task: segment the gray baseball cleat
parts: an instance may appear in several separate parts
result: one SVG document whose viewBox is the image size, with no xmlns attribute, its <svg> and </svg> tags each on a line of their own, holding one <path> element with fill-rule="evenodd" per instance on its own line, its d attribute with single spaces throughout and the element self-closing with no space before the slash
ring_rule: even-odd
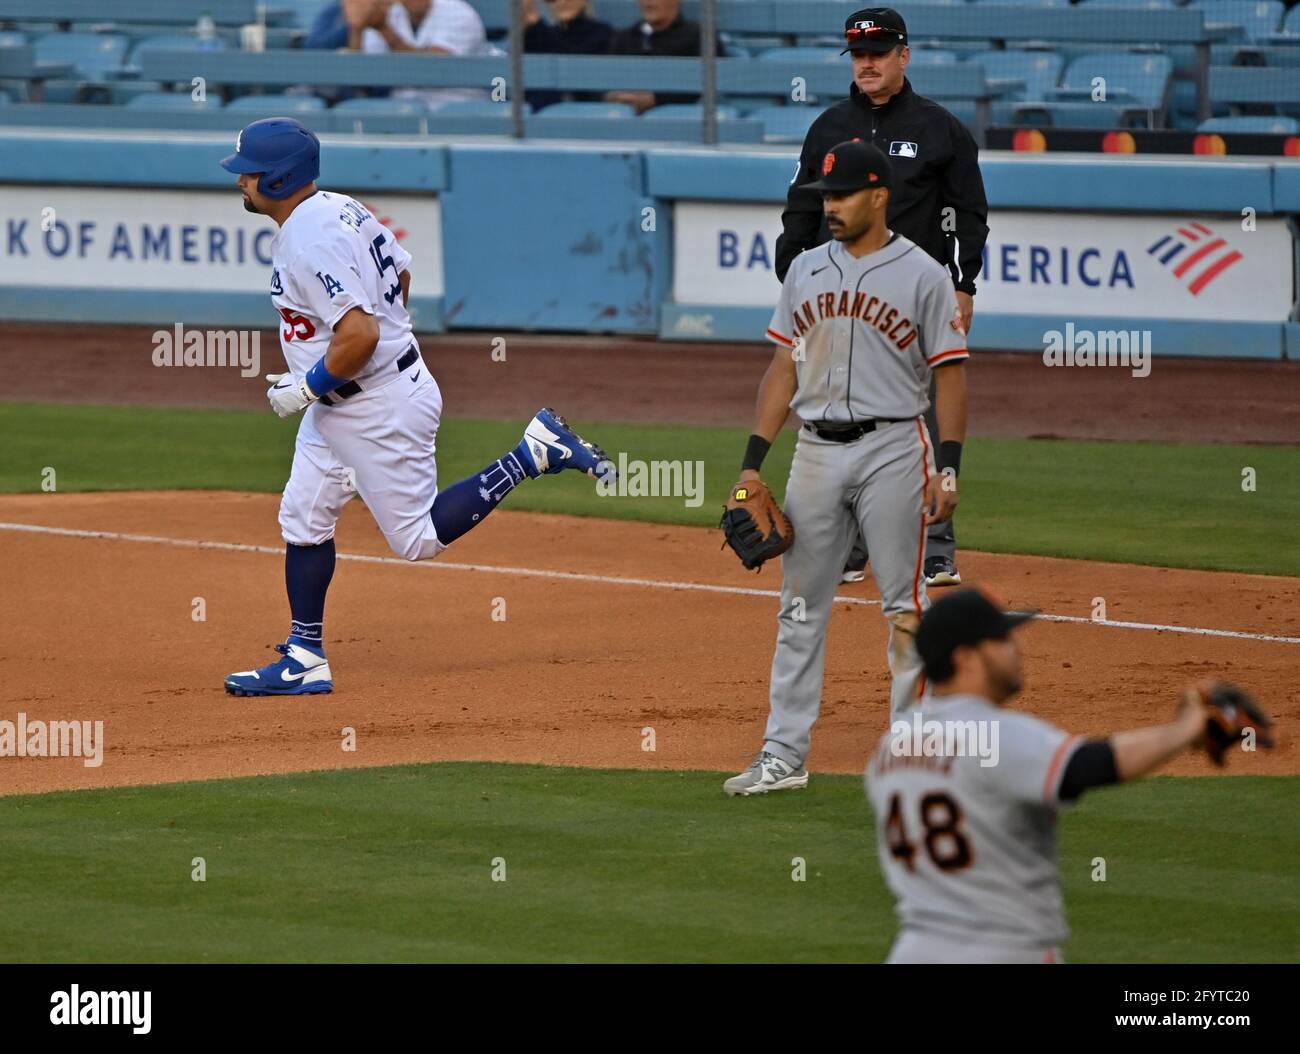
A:
<svg viewBox="0 0 1300 1054">
<path fill-rule="evenodd" d="M 729 796 L 746 796 L 766 793 L 777 790 L 806 788 L 808 781 L 808 774 L 805 768 L 794 768 L 771 752 L 762 751 L 746 771 L 724 782 L 724 791 Z"/>
</svg>

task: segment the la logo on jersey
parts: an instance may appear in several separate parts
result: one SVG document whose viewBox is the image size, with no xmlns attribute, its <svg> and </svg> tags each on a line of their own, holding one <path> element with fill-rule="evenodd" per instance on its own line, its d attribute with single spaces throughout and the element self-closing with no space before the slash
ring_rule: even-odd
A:
<svg viewBox="0 0 1300 1054">
<path fill-rule="evenodd" d="M 916 142 L 902 141 L 892 141 L 890 144 L 889 153 L 891 156 L 916 157 L 918 149 Z"/>
</svg>

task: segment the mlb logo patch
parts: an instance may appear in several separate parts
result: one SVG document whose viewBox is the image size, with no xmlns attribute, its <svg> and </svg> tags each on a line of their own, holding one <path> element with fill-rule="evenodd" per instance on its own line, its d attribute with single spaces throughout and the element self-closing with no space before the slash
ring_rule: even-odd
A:
<svg viewBox="0 0 1300 1054">
<path fill-rule="evenodd" d="M 917 144 L 914 142 L 902 141 L 891 141 L 889 149 L 890 156 L 913 157 L 917 157 Z"/>
</svg>

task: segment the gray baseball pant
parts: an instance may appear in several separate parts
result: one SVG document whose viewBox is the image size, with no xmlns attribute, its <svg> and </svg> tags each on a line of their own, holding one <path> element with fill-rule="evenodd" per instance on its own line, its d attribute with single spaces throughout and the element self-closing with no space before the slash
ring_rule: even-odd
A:
<svg viewBox="0 0 1300 1054">
<path fill-rule="evenodd" d="M 888 661 L 892 676 L 891 713 L 898 713 L 923 691 L 922 664 L 914 649 L 914 631 L 927 602 L 921 564 L 924 552 L 923 489 L 935 470 L 929 434 L 919 418 L 885 425 L 851 443 L 833 442 L 801 428 L 785 496 L 785 511 L 794 526 L 795 542 L 782 558 L 783 576 L 777 638 L 770 681 L 770 712 L 764 748 L 794 766 L 802 767 L 809 750 L 812 730 L 821 706 L 827 626 L 845 560 L 859 531 L 866 538 L 871 556 L 870 568 L 881 595 L 884 616 L 889 623 Z"/>
</svg>

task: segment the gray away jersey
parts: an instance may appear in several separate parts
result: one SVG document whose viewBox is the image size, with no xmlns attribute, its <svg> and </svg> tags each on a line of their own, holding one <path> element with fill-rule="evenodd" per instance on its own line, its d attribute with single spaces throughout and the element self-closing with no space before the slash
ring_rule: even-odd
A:
<svg viewBox="0 0 1300 1054">
<path fill-rule="evenodd" d="M 922 721 L 955 722 L 993 765 L 982 765 L 980 756 L 949 747 L 948 756 L 897 756 L 892 728 L 873 751 L 866 770 L 867 794 L 874 812 L 883 871 L 896 900 L 900 925 L 951 939 L 1038 946 L 1061 944 L 1068 935 L 1058 868 L 1055 824 L 1062 774 L 1074 749 L 1084 741 L 1028 714 L 1008 711 L 974 695 L 930 698 L 894 717 L 914 728 L 916 712 Z"/>
<path fill-rule="evenodd" d="M 957 306 L 950 273 L 909 239 L 895 233 L 885 247 L 858 259 L 834 240 L 799 254 L 790 267 L 766 336 L 784 347 L 796 349 L 797 390 L 790 406 L 804 421 L 850 424 L 873 418 L 907 419 L 926 411 L 931 368 L 968 358 L 965 335 L 950 326 Z"/>
</svg>

